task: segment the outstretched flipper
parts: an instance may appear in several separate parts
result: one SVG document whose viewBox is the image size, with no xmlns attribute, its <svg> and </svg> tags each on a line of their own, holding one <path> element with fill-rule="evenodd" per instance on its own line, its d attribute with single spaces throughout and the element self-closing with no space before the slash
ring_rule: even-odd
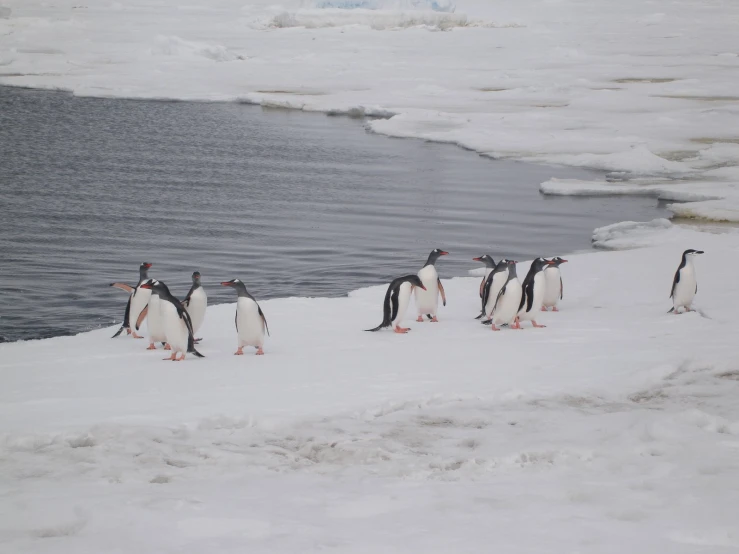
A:
<svg viewBox="0 0 739 554">
<path fill-rule="evenodd" d="M 130 333 L 130 326 L 128 321 L 130 316 L 131 295 L 129 296 L 124 314 L 123 321 L 119 330 L 110 338 L 115 338 L 119 336 L 124 330 L 128 330 Z"/>
<path fill-rule="evenodd" d="M 257 305 L 258 309 L 258 312 L 261 318 L 266 331 L 268 336 L 271 336 L 269 330 L 266 318 L 259 305 Z"/>
<path fill-rule="evenodd" d="M 118 288 L 126 292 L 131 293 L 134 291 L 134 287 L 131 286 L 125 283 L 115 282 L 114 283 L 110 283 L 110 286 L 113 287 Z"/>
</svg>

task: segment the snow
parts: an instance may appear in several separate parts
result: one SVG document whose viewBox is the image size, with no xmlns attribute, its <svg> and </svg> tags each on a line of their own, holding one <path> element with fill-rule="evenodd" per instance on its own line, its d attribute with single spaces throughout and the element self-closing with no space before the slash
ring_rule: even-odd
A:
<svg viewBox="0 0 739 554">
<path fill-rule="evenodd" d="M 603 169 L 615 173 L 626 185 L 618 193 L 643 193 L 643 187 L 673 181 L 712 182 L 711 199 L 724 199 L 721 210 L 715 203 L 677 209 L 682 216 L 735 221 L 739 198 L 732 189 L 739 181 L 739 102 L 734 79 L 739 63 L 734 24 L 739 14 L 739 4 L 714 0 L 689 0 L 676 5 L 669 0 L 640 1 L 510 0 L 299 0 L 242 2 L 233 0 L 193 3 L 165 0 L 28 2 L 24 0 L 4 0 L 0 15 L 0 84 L 72 91 L 76 95 L 118 97 L 245 102 L 277 107 L 381 118 L 366 123 L 374 132 L 457 144 L 489 156 Z"/>
<path fill-rule="evenodd" d="M 602 233 L 603 240 L 650 244 L 645 248 L 567 256 L 561 312 L 540 315 L 547 328 L 493 333 L 472 318 L 479 312 L 478 276 L 444 280 L 449 301 L 437 324 L 408 322 L 413 330 L 407 335 L 362 332 L 379 321 L 385 286 L 358 290 L 343 298 L 286 298 L 261 302 L 272 332 L 265 346 L 266 355 L 235 357 L 234 304 L 210 306 L 202 329 L 204 358 L 174 363 L 162 361 L 163 352 L 145 351 L 146 341 L 111 337 L 114 327 L 64 338 L 0 344 L 0 541 L 8 552 L 283 552 L 479 552 L 484 549 L 511 552 L 727 552 L 739 546 L 736 528 L 739 461 L 739 378 L 734 361 L 734 320 L 739 304 L 739 283 L 735 280 L 737 230 L 712 235 L 658 220 L 649 224 L 622 224 Z M 668 315 L 671 279 L 686 246 L 707 251 L 696 263 L 699 285 L 695 313 Z"/>
</svg>

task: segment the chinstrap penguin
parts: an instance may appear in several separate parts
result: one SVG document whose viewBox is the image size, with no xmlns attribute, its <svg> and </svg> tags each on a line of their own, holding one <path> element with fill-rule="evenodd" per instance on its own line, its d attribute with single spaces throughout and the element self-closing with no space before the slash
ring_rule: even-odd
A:
<svg viewBox="0 0 739 554">
<path fill-rule="evenodd" d="M 545 277 L 543 272 L 545 267 L 554 263 L 550 260 L 545 259 L 540 257 L 535 259 L 532 263 L 522 285 L 523 292 L 519 307 L 518 318 L 519 326 L 521 321 L 531 321 L 534 328 L 546 327 L 537 323 L 535 318 L 542 308 L 546 288 Z"/>
<path fill-rule="evenodd" d="M 689 249 L 683 252 L 681 262 L 674 276 L 670 297 L 673 301 L 673 306 L 668 313 L 679 313 L 679 309 L 682 308 L 687 312 L 693 311 L 691 308 L 692 302 L 697 291 L 697 280 L 695 268 L 693 261 L 696 255 L 700 255 L 704 253 L 703 251 Z"/>
<path fill-rule="evenodd" d="M 545 267 L 544 273 L 546 288 L 543 302 L 542 311 L 547 311 L 547 308 L 552 308 L 552 311 L 558 311 L 557 303 L 563 298 L 563 283 L 560 269 L 560 265 L 569 261 L 560 257 L 556 257 L 551 260 L 551 264 Z"/>
<path fill-rule="evenodd" d="M 426 289 L 421 280 L 417 275 L 407 275 L 395 279 L 391 282 L 386 292 L 383 303 L 383 319 L 381 324 L 374 328 L 366 330 L 372 332 L 388 327 L 392 327 L 395 333 L 405 334 L 411 329 L 401 327 L 402 320 L 404 316 L 410 301 L 411 294 L 415 287 Z"/>
<path fill-rule="evenodd" d="M 438 306 L 438 296 L 441 295 L 443 304 L 446 307 L 446 298 L 444 289 L 434 265 L 440 256 L 448 255 L 448 252 L 442 250 L 437 248 L 430 253 L 426 262 L 422 269 L 417 274 L 425 288 L 415 287 L 414 292 L 418 315 L 417 321 L 422 323 L 424 313 L 431 322 L 438 322 L 437 316 Z"/>
<path fill-rule="evenodd" d="M 265 316 L 256 300 L 247 290 L 243 282 L 238 279 L 233 279 L 230 281 L 222 282 L 221 285 L 231 287 L 235 289 L 238 295 L 235 319 L 238 341 L 238 348 L 234 355 L 244 355 L 243 347 L 248 346 L 253 346 L 257 348 L 256 355 L 264 355 L 263 351 L 265 332 L 269 335 L 269 330 Z"/>
<path fill-rule="evenodd" d="M 201 284 L 201 275 L 199 271 L 195 271 L 192 275 L 192 285 L 187 295 L 183 301 L 183 304 L 188 312 L 192 322 L 194 335 L 198 332 L 204 320 L 207 306 L 207 296 L 204 289 Z M 195 338 L 196 343 L 200 341 L 200 338 Z"/>
<path fill-rule="evenodd" d="M 487 254 L 477 257 L 471 259 L 474 261 L 484 263 L 485 267 L 484 274 L 481 281 L 479 290 L 480 298 L 483 294 L 483 289 L 487 278 L 496 266 L 496 264 L 493 258 Z"/>
</svg>

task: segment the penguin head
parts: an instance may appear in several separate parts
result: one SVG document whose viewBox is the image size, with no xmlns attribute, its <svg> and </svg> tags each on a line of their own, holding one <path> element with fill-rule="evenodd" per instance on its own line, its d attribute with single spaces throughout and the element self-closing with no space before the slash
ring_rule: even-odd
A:
<svg viewBox="0 0 739 554">
<path fill-rule="evenodd" d="M 152 267 L 152 263 L 146 262 L 142 262 L 140 266 L 140 270 L 147 270 Z"/>
<path fill-rule="evenodd" d="M 562 258 L 558 256 L 553 258 L 550 261 L 552 266 L 554 267 L 558 267 L 562 264 L 568 262 L 568 260 Z"/>
<path fill-rule="evenodd" d="M 199 271 L 195 271 L 192 275 L 192 280 L 194 284 L 200 285 L 201 283 L 200 284 L 201 275 Z"/>
<path fill-rule="evenodd" d="M 448 255 L 448 252 L 445 251 L 437 248 L 433 250 L 432 250 L 428 257 L 427 261 L 425 265 L 433 265 L 437 260 L 440 256 Z"/>
<path fill-rule="evenodd" d="M 495 263 L 492 257 L 487 254 L 477 257 L 473 258 L 473 261 L 481 262 L 485 264 L 486 267 L 495 267 Z"/>
<path fill-rule="evenodd" d="M 420 278 L 416 275 L 408 275 L 407 280 L 413 287 L 418 287 L 422 289 L 423 290 L 427 290 L 425 286 L 423 284 Z"/>
<path fill-rule="evenodd" d="M 221 282 L 222 287 L 223 286 L 231 286 L 229 287 L 239 286 L 236 284 L 244 284 L 238 279 L 233 279 L 229 281 Z"/>
<path fill-rule="evenodd" d="M 234 288 L 239 296 L 248 296 L 248 292 L 244 283 L 238 279 L 233 279 L 229 281 L 221 282 L 221 286 L 226 286 Z"/>
<path fill-rule="evenodd" d="M 153 294 L 162 295 L 162 294 L 166 295 L 169 291 L 165 284 L 155 279 L 149 279 L 143 283 L 139 288 L 151 290 Z"/>
<path fill-rule="evenodd" d="M 545 267 L 556 264 L 553 260 L 548 260 L 544 258 L 540 257 L 533 261 L 531 266 L 532 270 L 537 271 L 542 271 Z"/>
<path fill-rule="evenodd" d="M 704 253 L 704 251 L 697 250 L 693 249 L 689 249 L 685 251 L 683 255 L 686 256 L 693 257 Z"/>
</svg>

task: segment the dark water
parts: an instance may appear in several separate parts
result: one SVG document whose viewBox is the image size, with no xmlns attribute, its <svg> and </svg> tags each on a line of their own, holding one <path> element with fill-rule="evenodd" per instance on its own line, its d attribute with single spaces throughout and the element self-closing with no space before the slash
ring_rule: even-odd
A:
<svg viewBox="0 0 739 554">
<path fill-rule="evenodd" d="M 562 254 L 589 247 L 592 228 L 626 219 L 651 219 L 663 213 L 654 200 L 642 198 L 547 198 L 538 193 L 538 183 L 551 177 L 589 178 L 595 173 L 490 160 L 452 146 L 388 138 L 367 133 L 357 120 L 227 103 L 178 103 L 75 98 L 68 94 L 0 88 L 0 333 L 6 341 L 72 334 L 121 320 L 126 295 L 106 285 L 115 279 L 135 283 L 140 261 L 153 261 L 152 276 L 166 281 L 176 294 L 185 295 L 192 270 L 200 269 L 211 303 L 233 301 L 231 292 L 215 284 L 239 276 L 259 299 L 283 296 L 340 296 L 356 288 L 386 282 L 396 275 L 417 271 L 430 250 L 438 246 L 452 253 L 438 264 L 442 277 L 462 275 L 476 265 L 470 258 L 485 252 L 522 259 Z"/>
</svg>

